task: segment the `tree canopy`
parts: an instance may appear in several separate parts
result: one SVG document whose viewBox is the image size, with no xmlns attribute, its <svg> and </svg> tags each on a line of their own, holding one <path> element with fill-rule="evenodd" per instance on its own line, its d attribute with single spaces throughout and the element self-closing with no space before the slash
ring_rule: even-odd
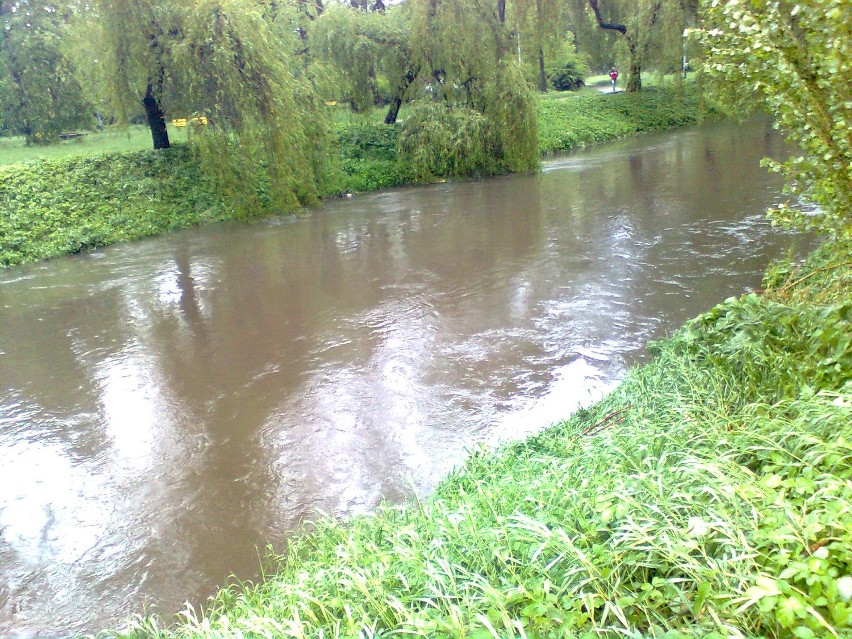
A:
<svg viewBox="0 0 852 639">
<path fill-rule="evenodd" d="M 90 126 L 94 118 L 93 107 L 86 101 L 73 64 L 62 47 L 62 38 L 67 16 L 62 7 L 46 0 L 10 1 L 2 0 L 0 4 L 0 117 L 3 127 L 15 134 L 25 135 L 28 143 L 47 143 L 57 140 L 60 133 Z"/>
<path fill-rule="evenodd" d="M 220 187 L 236 203 L 286 208 L 313 200 L 334 171 L 329 135 L 331 110 L 323 102 L 345 101 L 356 111 L 387 105 L 386 124 L 396 124 L 403 103 L 409 108 L 398 128 L 400 157 L 419 178 L 531 170 L 538 165 L 535 89 L 575 87 L 587 69 L 567 27 L 572 24 L 597 67 L 628 58 L 628 91 L 641 89 L 641 72 L 649 64 L 670 72 L 678 67 L 687 28 L 696 26 L 698 0 L 411 0 L 386 6 L 381 0 L 332 3 L 313 0 L 0 0 L 0 115 L 4 132 L 26 135 L 29 142 L 52 141 L 60 132 L 91 125 L 95 112 L 107 111 L 123 123 L 145 117 L 156 150 L 171 146 L 166 119 L 187 118 L 207 125 L 190 127 L 190 146 Z M 802 215 L 782 206 L 775 219 L 831 232 L 841 228 L 852 204 L 849 73 L 852 9 L 849 0 L 703 0 L 703 40 L 713 74 L 760 97 L 806 155 L 772 167 L 790 177 L 789 193 L 820 206 L 820 214 Z M 615 34 L 612 50 L 602 34 Z"/>
<path fill-rule="evenodd" d="M 141 0 L 131 3 L 120 0 L 99 0 L 96 28 L 100 30 L 105 47 L 105 74 L 116 104 L 125 118 L 142 102 L 156 147 L 169 147 L 165 124 L 166 112 L 178 117 L 204 116 L 208 125 L 191 128 L 191 142 L 207 170 L 218 177 L 222 189 L 249 206 L 266 200 L 274 208 L 288 208 L 315 198 L 327 171 L 327 128 L 318 98 L 294 57 L 299 38 L 283 8 L 272 11 L 265 3 L 230 0 L 202 0 L 189 4 L 173 0 Z"/>
<path fill-rule="evenodd" d="M 628 75 L 627 90 L 631 92 L 639 91 L 642 86 L 641 73 L 643 66 L 647 64 L 655 52 L 660 59 L 667 50 L 680 51 L 681 35 L 695 14 L 697 8 L 693 0 L 586 0 L 596 22 L 601 29 L 621 35 L 628 54 Z"/>
<path fill-rule="evenodd" d="M 708 51 L 710 72 L 738 90 L 728 98 L 737 101 L 759 101 L 773 113 L 777 124 L 805 154 L 782 163 L 766 159 L 765 163 L 788 178 L 787 192 L 795 199 L 795 206 L 784 205 L 772 213 L 775 219 L 787 225 L 814 230 L 832 235 L 849 234 L 852 223 L 852 84 L 849 79 L 852 72 L 852 4 L 847 0 L 722 0 L 704 0 L 705 42 Z M 818 206 L 817 210 L 803 210 L 799 198 Z"/>
</svg>

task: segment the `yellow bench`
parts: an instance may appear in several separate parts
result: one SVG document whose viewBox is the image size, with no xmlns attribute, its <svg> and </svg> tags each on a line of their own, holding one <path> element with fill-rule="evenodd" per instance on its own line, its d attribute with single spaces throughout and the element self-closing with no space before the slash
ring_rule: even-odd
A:
<svg viewBox="0 0 852 639">
<path fill-rule="evenodd" d="M 178 127 L 185 127 L 189 124 L 204 125 L 208 124 L 207 116 L 196 116 L 198 117 L 185 118 L 173 119 L 172 122 L 173 126 Z"/>
</svg>

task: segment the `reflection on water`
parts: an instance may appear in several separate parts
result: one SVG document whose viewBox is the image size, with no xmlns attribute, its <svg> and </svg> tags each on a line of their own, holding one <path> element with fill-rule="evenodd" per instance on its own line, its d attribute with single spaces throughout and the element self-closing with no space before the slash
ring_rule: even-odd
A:
<svg viewBox="0 0 852 639">
<path fill-rule="evenodd" d="M 476 444 L 492 445 L 529 434 L 597 398 L 643 355 L 643 345 L 724 297 L 756 285 L 768 257 L 782 252 L 791 242 L 764 223 L 762 210 L 775 200 L 779 184 L 756 165 L 762 154 L 780 154 L 780 143 L 762 123 L 744 127 L 722 126 L 646 137 L 550 161 L 541 174 L 394 191 L 330 203 L 318 211 L 250 226 L 225 225 L 0 272 L 0 634 L 22 637 L 100 630 L 150 606 L 172 614 L 188 599 L 197 605 L 231 574 L 252 579 L 259 571 L 258 546 L 278 541 L 320 511 L 346 516 L 372 509 L 378 501 L 425 493 Z"/>
</svg>

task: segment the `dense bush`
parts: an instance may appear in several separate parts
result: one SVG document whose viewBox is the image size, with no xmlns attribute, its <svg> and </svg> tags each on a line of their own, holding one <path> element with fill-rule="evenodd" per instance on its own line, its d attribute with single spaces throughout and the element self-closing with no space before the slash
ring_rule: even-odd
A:
<svg viewBox="0 0 852 639">
<path fill-rule="evenodd" d="M 585 74 L 574 66 L 566 65 L 548 74 L 547 78 L 553 88 L 559 91 L 573 90 L 584 86 L 584 78 Z"/>
<path fill-rule="evenodd" d="M 437 176 L 492 175 L 502 170 L 499 160 L 499 137 L 491 122 L 480 112 L 459 107 L 451 108 L 441 102 L 421 101 L 410 108 L 399 142 L 399 160 L 409 167 L 417 180 L 428 181 Z"/>
<path fill-rule="evenodd" d="M 206 178 L 186 147 L 176 147 L 164 152 L 147 151 L 44 161 L 0 168 L 0 265 L 6 266 L 163 233 L 179 228 L 233 216 L 233 212 L 210 194 Z"/>
<path fill-rule="evenodd" d="M 370 191 L 409 183 L 413 181 L 411 171 L 397 160 L 397 148 L 399 137 L 399 127 L 380 124 L 360 124 L 343 127 L 339 133 L 339 150 L 342 174 L 339 183 L 339 191 L 350 192 Z"/>
<path fill-rule="evenodd" d="M 590 72 L 588 65 L 584 57 L 577 53 L 572 41 L 565 45 L 561 54 L 549 62 L 546 68 L 546 75 L 551 87 L 559 91 L 573 90 L 584 86 L 584 79 Z"/>
<path fill-rule="evenodd" d="M 342 127 L 338 134 L 340 154 L 344 158 L 381 160 L 395 162 L 397 157 L 397 144 L 399 137 L 399 129 L 393 125 L 373 124 L 359 124 Z"/>
</svg>

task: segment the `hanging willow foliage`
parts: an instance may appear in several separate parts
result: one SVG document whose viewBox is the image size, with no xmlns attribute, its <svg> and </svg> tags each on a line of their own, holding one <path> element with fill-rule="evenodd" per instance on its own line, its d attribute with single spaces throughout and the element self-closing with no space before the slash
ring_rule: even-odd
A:
<svg viewBox="0 0 852 639">
<path fill-rule="evenodd" d="M 377 100 L 377 75 L 381 74 L 388 81 L 389 90 L 395 95 L 403 92 L 397 89 L 406 85 L 405 77 L 409 70 L 409 53 L 407 49 L 409 41 L 407 6 L 392 6 L 383 13 L 359 11 L 343 6 L 331 5 L 313 23 L 309 32 L 309 41 L 312 54 L 331 65 L 336 73 L 337 81 L 330 99 L 348 98 L 353 106 L 360 110 L 368 109 Z"/>
<path fill-rule="evenodd" d="M 490 173 L 507 170 L 520 172 L 535 169 L 538 165 L 536 106 L 533 92 L 512 52 L 512 38 L 505 24 L 499 20 L 496 10 L 498 4 L 482 0 L 412 0 L 412 50 L 419 73 L 420 93 L 414 95 L 415 110 L 417 103 L 436 102 L 456 114 L 441 117 L 447 126 L 437 129 L 433 126 L 424 126 L 423 117 L 410 117 L 403 127 L 402 158 L 420 163 L 429 155 L 425 147 L 434 146 L 434 157 L 445 157 L 448 149 L 452 151 L 452 160 L 438 163 L 433 171 L 437 176 L 451 166 L 450 174 L 457 174 L 462 167 L 466 173 Z M 465 131 L 483 137 L 465 139 Z M 452 125 L 460 117 L 464 125 Z M 488 161 L 484 161 L 483 152 L 488 154 Z"/>
<path fill-rule="evenodd" d="M 328 127 L 322 106 L 308 80 L 295 74 L 301 70 L 294 55 L 298 39 L 286 18 L 275 20 L 262 3 L 233 0 L 198 0 L 189 4 L 178 0 L 98 0 L 99 28 L 104 37 L 106 76 L 117 106 L 128 116 L 138 113 L 142 98 L 156 100 L 161 119 L 206 116 L 207 126 L 188 126 L 190 143 L 202 166 L 227 203 L 246 216 L 257 211 L 290 210 L 303 203 L 315 201 L 324 188 L 329 158 Z"/>
<path fill-rule="evenodd" d="M 171 59 L 171 45 L 175 37 L 181 30 L 181 12 L 176 10 L 169 2 L 159 2 L 152 0 L 96 0 L 94 18 L 84 12 L 81 19 L 85 24 L 84 28 L 93 42 L 101 44 L 97 50 L 100 74 L 98 80 L 104 84 L 104 90 L 120 120 L 126 123 L 140 112 L 140 105 L 149 83 L 153 85 L 153 90 L 162 97 L 170 80 L 169 70 L 173 65 Z"/>
<path fill-rule="evenodd" d="M 200 0 L 186 18 L 180 43 L 175 48 L 175 59 L 194 112 L 207 117 L 208 126 L 193 128 L 193 146 L 207 169 L 213 172 L 224 192 L 244 207 L 266 206 L 288 209 L 316 199 L 326 174 L 327 128 L 320 103 L 309 84 L 293 75 L 289 51 L 282 41 L 287 35 L 276 31 L 259 10 L 236 0 Z M 232 162 L 221 162 L 224 157 L 232 158 Z"/>
</svg>

